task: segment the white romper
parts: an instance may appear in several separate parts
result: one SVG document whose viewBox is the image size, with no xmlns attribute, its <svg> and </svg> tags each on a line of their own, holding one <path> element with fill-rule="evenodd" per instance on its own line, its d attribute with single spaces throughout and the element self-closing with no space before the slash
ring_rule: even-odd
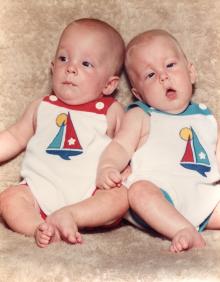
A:
<svg viewBox="0 0 220 282">
<path fill-rule="evenodd" d="M 215 154 L 217 141 L 217 123 L 213 116 L 206 106 L 202 104 L 191 103 L 185 111 L 179 114 L 170 114 L 159 111 L 148 106 L 139 101 L 131 104 L 129 108 L 137 106 L 144 110 L 150 117 L 150 133 L 147 141 L 134 154 L 131 161 L 131 168 L 132 172 L 125 184 L 129 189 L 130 185 L 140 180 L 149 180 L 160 188 L 174 205 L 176 209 L 196 227 L 199 227 L 204 221 L 210 215 L 220 199 L 220 185 L 215 183 L 220 180 L 220 175 Z M 130 215 L 127 215 L 127 219 L 134 222 Z"/>
<path fill-rule="evenodd" d="M 39 106 L 37 116 L 37 123 L 35 135 L 31 138 L 28 144 L 22 167 L 21 174 L 24 180 L 29 186 L 41 209 L 47 215 L 64 206 L 78 202 L 91 196 L 96 189 L 95 184 L 96 173 L 99 157 L 102 151 L 111 140 L 106 134 L 107 127 L 106 114 L 108 109 L 115 100 L 111 97 L 103 97 L 94 101 L 81 105 L 68 105 L 59 100 L 53 95 L 44 97 Z"/>
</svg>

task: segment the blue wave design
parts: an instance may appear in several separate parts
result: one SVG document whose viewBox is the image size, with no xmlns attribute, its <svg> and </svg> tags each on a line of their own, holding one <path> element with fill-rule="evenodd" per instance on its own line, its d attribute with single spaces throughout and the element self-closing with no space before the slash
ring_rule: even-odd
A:
<svg viewBox="0 0 220 282">
<path fill-rule="evenodd" d="M 210 166 L 206 166 L 202 164 L 190 163 L 181 163 L 182 166 L 187 169 L 194 170 L 201 174 L 202 176 L 207 177 L 206 173 L 210 171 L 211 169 L 211 167 Z"/>
<path fill-rule="evenodd" d="M 83 153 L 83 150 L 78 150 L 80 149 L 74 150 L 61 150 L 51 149 L 47 149 L 46 151 L 48 154 L 57 155 L 61 157 L 62 159 L 67 160 L 71 160 L 70 157 L 73 156 L 79 155 Z"/>
</svg>

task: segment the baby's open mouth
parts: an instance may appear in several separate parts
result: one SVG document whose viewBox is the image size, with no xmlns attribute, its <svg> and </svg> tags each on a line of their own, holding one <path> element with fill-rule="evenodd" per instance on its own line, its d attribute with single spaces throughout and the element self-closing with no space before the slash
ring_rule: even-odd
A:
<svg viewBox="0 0 220 282">
<path fill-rule="evenodd" d="M 171 88 L 170 88 L 166 90 L 166 96 L 167 98 L 172 100 L 175 99 L 176 99 L 177 95 L 176 90 L 175 90 Z"/>
</svg>

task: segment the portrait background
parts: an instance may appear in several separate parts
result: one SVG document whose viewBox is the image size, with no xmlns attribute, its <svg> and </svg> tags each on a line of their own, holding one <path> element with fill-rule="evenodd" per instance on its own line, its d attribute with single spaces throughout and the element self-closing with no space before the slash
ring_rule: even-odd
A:
<svg viewBox="0 0 220 282">
<path fill-rule="evenodd" d="M 196 90 L 193 99 L 198 102 L 207 104 L 219 120 L 220 116 L 220 1 L 190 0 L 175 1 L 171 0 L 125 0 L 96 0 L 92 1 L 88 0 L 6 0 L 0 2 L 0 131 L 9 126 L 21 115 L 25 108 L 33 99 L 49 94 L 50 86 L 50 63 L 53 57 L 60 34 L 64 27 L 72 20 L 83 17 L 93 17 L 106 21 L 120 31 L 126 42 L 138 33 L 154 28 L 160 28 L 168 30 L 178 39 L 188 57 L 195 65 L 197 72 Z M 46 249 L 40 249 L 35 246 L 34 239 L 17 234 L 7 229 L 3 223 L 0 223 L 0 281 L 40 281 L 56 281 L 60 282 L 75 281 L 176 281 L 220 281 L 220 231 L 204 231 L 203 235 L 207 243 L 206 248 L 175 255 L 168 252 L 169 242 L 151 231 L 145 232 L 137 229 L 125 223 L 120 228 L 106 232 L 101 230 L 84 234 L 84 244 L 73 246 L 63 243 L 53 244 Z M 20 167 L 23 154 L 0 167 L 0 190 L 13 183 L 18 183 Z M 131 100 L 129 86 L 123 74 L 117 96 L 125 107 Z"/>
</svg>

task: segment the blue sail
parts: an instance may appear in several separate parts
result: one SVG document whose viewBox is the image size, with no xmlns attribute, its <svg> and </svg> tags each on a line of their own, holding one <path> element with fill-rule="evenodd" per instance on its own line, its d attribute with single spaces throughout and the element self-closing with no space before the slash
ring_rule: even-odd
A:
<svg viewBox="0 0 220 282">
<path fill-rule="evenodd" d="M 204 164 L 209 166 L 210 164 L 207 154 L 205 150 L 199 141 L 199 140 L 194 130 L 192 129 L 194 128 L 191 128 L 193 135 L 193 146 L 195 154 L 196 162 L 198 164 Z"/>
<path fill-rule="evenodd" d="M 60 128 L 57 134 L 53 140 L 48 147 L 48 149 L 57 149 L 61 148 L 62 138 L 63 138 L 64 126 L 64 121 Z"/>
<path fill-rule="evenodd" d="M 60 128 L 57 134 L 46 150 L 47 153 L 53 155 L 61 155 L 60 150 L 62 142 L 63 135 L 64 131 L 64 128 L 65 124 L 63 123 Z"/>
</svg>

